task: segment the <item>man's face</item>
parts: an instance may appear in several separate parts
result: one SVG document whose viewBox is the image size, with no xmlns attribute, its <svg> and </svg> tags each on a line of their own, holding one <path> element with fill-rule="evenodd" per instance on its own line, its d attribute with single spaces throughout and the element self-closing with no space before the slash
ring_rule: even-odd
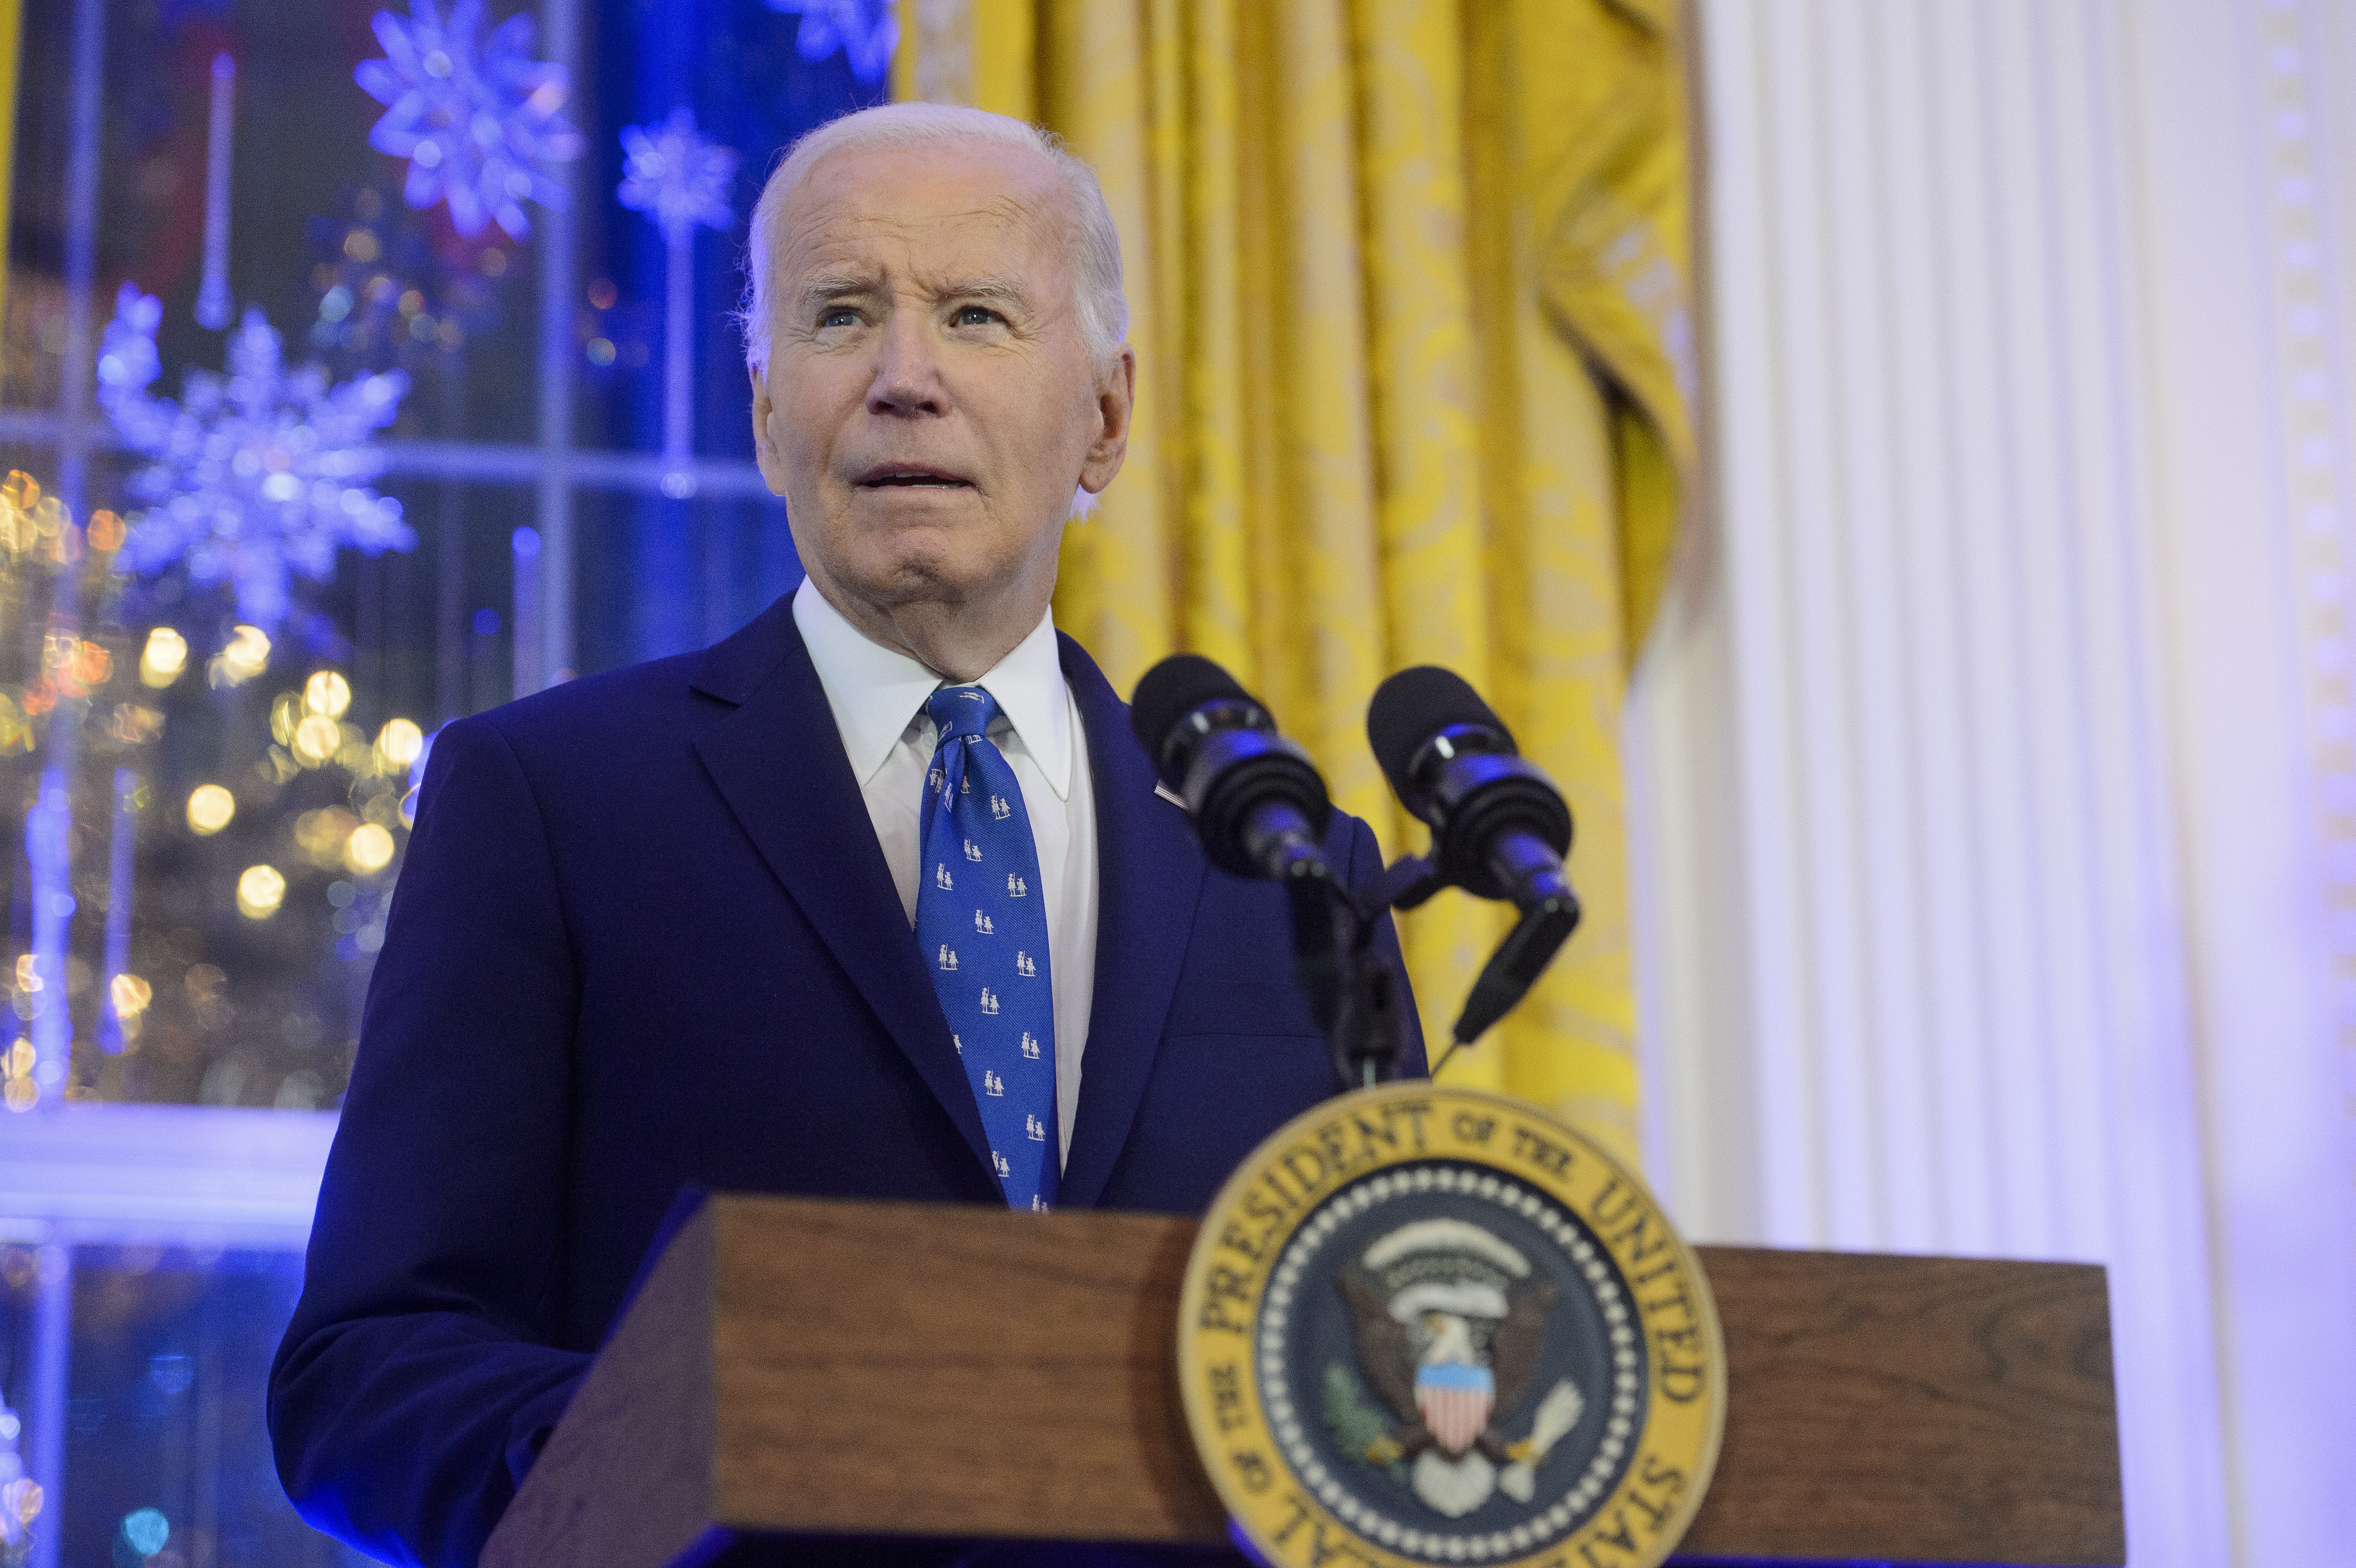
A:
<svg viewBox="0 0 2356 1568">
<path fill-rule="evenodd" d="M 1075 308 L 1067 196 L 1053 165 L 1030 150 L 975 141 L 860 149 L 829 155 L 809 172 L 787 205 L 771 272 L 771 359 L 754 383 L 756 443 L 764 477 L 788 503 L 793 536 L 806 568 L 830 595 L 886 610 L 914 603 L 1044 605 L 1076 485 L 1097 492 L 1117 474 L 1124 452 L 1133 361 L 1125 350 L 1107 368 L 1090 362 Z"/>
</svg>

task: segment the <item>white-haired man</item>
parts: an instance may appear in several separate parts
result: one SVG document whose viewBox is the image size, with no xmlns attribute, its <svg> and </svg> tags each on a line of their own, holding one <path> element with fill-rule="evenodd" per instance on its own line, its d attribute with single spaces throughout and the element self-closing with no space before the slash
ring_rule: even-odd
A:
<svg viewBox="0 0 2356 1568">
<path fill-rule="evenodd" d="M 359 1057 L 320 1200 L 302 1299 L 273 1370 L 270 1414 L 282 1478 L 306 1518 L 378 1555 L 403 1562 L 470 1564 L 562 1411 L 680 1192 L 701 1189 L 1198 1211 L 1241 1155 L 1337 1085 L 1293 977 L 1281 894 L 1210 869 L 1093 662 L 1051 624 L 1060 530 L 1120 468 L 1134 393 L 1116 235 L 1091 173 L 1043 131 L 980 112 L 909 105 L 866 111 L 813 132 L 776 169 L 755 208 L 745 329 L 761 469 L 786 502 L 808 581 L 743 631 L 704 653 L 583 680 L 448 727 L 438 740 L 365 1015 Z M 1337 816 L 1326 850 L 1355 880 L 1379 869 L 1371 832 Z M 936 1542 L 905 1547 L 912 1562 L 955 1555 Z"/>
</svg>

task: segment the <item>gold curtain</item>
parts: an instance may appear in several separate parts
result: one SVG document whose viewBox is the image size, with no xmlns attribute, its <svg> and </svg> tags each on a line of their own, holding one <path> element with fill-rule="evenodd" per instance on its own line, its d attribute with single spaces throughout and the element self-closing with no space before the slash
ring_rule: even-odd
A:
<svg viewBox="0 0 2356 1568">
<path fill-rule="evenodd" d="M 1383 676 L 1411 664 L 1446 664 L 1487 695 L 1531 756 L 1563 785 L 1579 822 L 1571 868 L 1587 919 L 1546 980 L 1508 1022 L 1447 1069 L 1450 1081 L 1502 1087 L 1553 1106 L 1633 1158 L 1637 1093 L 1619 725 L 1624 681 L 1664 586 L 1691 443 L 1687 416 L 1686 160 L 1675 0 L 903 0 L 895 96 L 975 104 L 1052 127 L 1096 166 L 1121 232 L 1141 389 L 1128 464 L 1095 516 L 1068 529 L 1055 613 L 1123 690 L 1158 656 L 1185 647 L 1225 663 L 1315 755 L 1343 806 L 1373 821 L 1389 854 L 1424 843 L 1389 796 L 1363 737 L 1365 702 Z M 1402 919 L 1413 980 L 1435 1051 L 1501 927 L 1499 912 L 1451 892 Z"/>
</svg>

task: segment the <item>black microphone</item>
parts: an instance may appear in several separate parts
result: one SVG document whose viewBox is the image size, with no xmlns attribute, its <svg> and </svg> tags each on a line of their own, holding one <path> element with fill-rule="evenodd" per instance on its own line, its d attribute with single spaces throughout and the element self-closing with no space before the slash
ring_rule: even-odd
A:
<svg viewBox="0 0 2356 1568">
<path fill-rule="evenodd" d="M 1385 681 L 1372 699 L 1367 721 L 1370 746 L 1401 802 L 1431 827 L 1439 878 L 1479 897 L 1513 901 L 1521 912 L 1516 926 L 1483 969 L 1451 1032 L 1458 1046 L 1476 1039 L 1518 1003 L 1580 923 L 1581 910 L 1561 864 L 1572 838 L 1572 817 L 1558 791 L 1539 769 L 1519 756 L 1511 733 L 1470 685 L 1450 671 L 1429 665 L 1402 671 Z"/>
<path fill-rule="evenodd" d="M 1560 794 L 1541 771 L 1521 757 L 1505 725 L 1465 681 L 1447 669 L 1428 666 L 1403 670 L 1384 682 L 1372 699 L 1366 722 L 1371 749 L 1401 802 L 1433 830 L 1435 860 L 1443 879 L 1483 899 L 1510 900 L 1526 912 L 1554 900 L 1572 897 L 1561 862 L 1572 841 L 1572 819 Z"/>
<path fill-rule="evenodd" d="M 1218 665 L 1197 655 L 1176 655 L 1161 661 L 1138 682 L 1132 699 L 1132 728 L 1165 786 L 1184 800 L 1211 863 L 1238 876 L 1297 884 L 1306 879 L 1330 882 L 1333 876 L 1320 846 L 1332 811 L 1326 785 L 1303 750 L 1281 735 L 1265 709 Z"/>
</svg>

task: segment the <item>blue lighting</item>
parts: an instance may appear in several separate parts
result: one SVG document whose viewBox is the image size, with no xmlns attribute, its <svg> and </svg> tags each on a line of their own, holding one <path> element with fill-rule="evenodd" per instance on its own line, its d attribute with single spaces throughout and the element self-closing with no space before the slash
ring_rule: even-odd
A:
<svg viewBox="0 0 2356 1568">
<path fill-rule="evenodd" d="M 169 1538 L 170 1527 L 165 1514 L 153 1508 L 142 1508 L 125 1516 L 121 1528 L 124 1541 L 142 1557 L 149 1557 L 161 1551 Z"/>
</svg>

